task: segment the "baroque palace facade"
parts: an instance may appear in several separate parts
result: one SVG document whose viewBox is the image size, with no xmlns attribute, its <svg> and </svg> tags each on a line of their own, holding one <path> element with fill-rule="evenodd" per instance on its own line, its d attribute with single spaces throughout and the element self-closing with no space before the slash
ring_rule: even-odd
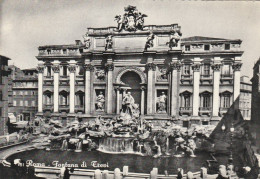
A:
<svg viewBox="0 0 260 179">
<path fill-rule="evenodd" d="M 182 39 L 179 24 L 165 25 L 143 25 L 145 14 L 139 13 L 135 6 L 128 6 L 123 16 L 115 16 L 119 27 L 95 28 L 88 28 L 83 43 L 78 39 L 74 45 L 55 45 L 39 46 L 38 63 L 38 116 L 47 116 L 58 119 L 68 119 L 79 118 L 84 120 L 94 118 L 99 115 L 106 117 L 112 117 L 120 114 L 124 95 L 130 92 L 142 117 L 146 119 L 155 121 L 176 120 L 186 126 L 192 123 L 212 124 L 217 122 L 240 94 L 240 81 L 241 55 L 244 53 L 240 50 L 241 40 L 232 40 L 197 36 Z"/>
</svg>

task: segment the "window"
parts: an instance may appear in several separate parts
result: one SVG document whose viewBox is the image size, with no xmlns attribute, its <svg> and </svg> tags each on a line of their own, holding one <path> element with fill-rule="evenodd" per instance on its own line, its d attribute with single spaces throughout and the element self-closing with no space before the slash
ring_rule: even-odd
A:
<svg viewBox="0 0 260 179">
<path fill-rule="evenodd" d="M 222 68 L 222 74 L 225 75 L 230 75 L 231 73 L 230 69 L 231 71 L 230 66 L 229 64 L 224 64 Z"/>
<path fill-rule="evenodd" d="M 79 68 L 79 75 L 84 75 L 84 69 L 82 65 L 80 65 Z"/>
<path fill-rule="evenodd" d="M 20 106 L 23 106 L 23 101 L 21 99 L 20 104 Z"/>
<path fill-rule="evenodd" d="M 190 75 L 190 65 L 185 64 L 183 67 L 183 74 L 186 75 Z"/>
<path fill-rule="evenodd" d="M 211 94 L 209 92 L 205 92 L 201 94 L 201 105 L 199 106 L 206 108 L 212 107 L 211 106 Z"/>
<path fill-rule="evenodd" d="M 24 91 L 24 95 L 28 95 L 28 91 Z"/>
<path fill-rule="evenodd" d="M 2 114 L 2 108 L 0 106 L 0 116 L 4 116 Z"/>
<path fill-rule="evenodd" d="M 223 98 L 223 107 L 225 108 L 229 108 L 230 106 L 230 96 L 229 95 L 225 95 Z"/>
<path fill-rule="evenodd" d="M 24 102 L 24 106 L 28 106 L 28 101 L 26 99 Z"/>
<path fill-rule="evenodd" d="M 66 76 L 67 76 L 67 66 L 63 66 L 63 74 L 61 75 Z"/>
<path fill-rule="evenodd" d="M 31 106 L 35 106 L 35 101 L 33 99 L 31 102 Z"/>
<path fill-rule="evenodd" d="M 185 95 L 184 98 L 184 107 L 190 107 L 190 96 L 189 95 Z"/>
<path fill-rule="evenodd" d="M 190 45 L 185 45 L 185 51 L 190 51 Z"/>
<path fill-rule="evenodd" d="M 23 91 L 20 91 L 20 95 L 23 95 Z"/>
<path fill-rule="evenodd" d="M 16 106 L 17 105 L 16 100 L 13 100 L 13 106 Z"/>
<path fill-rule="evenodd" d="M 16 95 L 16 91 L 13 91 L 13 95 Z"/>
<path fill-rule="evenodd" d="M 0 101 L 4 100 L 3 99 L 2 91 L 0 91 Z"/>
<path fill-rule="evenodd" d="M 47 66 L 47 76 L 51 76 L 51 66 Z"/>
<path fill-rule="evenodd" d="M 204 45 L 204 50 L 208 50 L 206 51 L 210 50 L 210 45 Z"/>
<path fill-rule="evenodd" d="M 225 50 L 230 50 L 230 44 L 225 44 Z"/>
<path fill-rule="evenodd" d="M 210 75 L 210 64 L 204 64 L 204 75 Z"/>
</svg>

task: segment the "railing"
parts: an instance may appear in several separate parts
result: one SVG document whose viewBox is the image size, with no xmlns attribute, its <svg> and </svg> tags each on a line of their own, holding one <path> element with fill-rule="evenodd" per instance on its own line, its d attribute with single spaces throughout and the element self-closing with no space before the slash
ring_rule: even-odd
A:
<svg viewBox="0 0 260 179">
<path fill-rule="evenodd" d="M 229 108 L 230 107 L 220 107 L 220 111 L 224 111 L 227 112 Z"/>
<path fill-rule="evenodd" d="M 15 133 L 8 135 L 0 136 L 0 148 L 7 146 L 14 145 L 14 144 L 18 144 L 18 143 L 27 141 L 28 137 L 27 135 L 21 135 L 17 133 Z"/>
<path fill-rule="evenodd" d="M 75 105 L 75 109 L 78 110 L 79 110 L 83 111 L 84 109 L 84 105 Z"/>
<path fill-rule="evenodd" d="M 180 107 L 180 110 L 183 111 L 192 111 L 192 107 Z"/>
<path fill-rule="evenodd" d="M 211 111 L 212 108 L 210 107 L 199 107 L 199 110 L 202 111 Z"/>
<path fill-rule="evenodd" d="M 192 75 L 188 74 L 183 74 L 182 76 L 181 74 L 181 79 L 192 79 Z"/>
<path fill-rule="evenodd" d="M 53 108 L 53 104 L 44 104 L 44 108 L 47 109 L 52 109 Z"/>
<path fill-rule="evenodd" d="M 67 51 L 59 50 L 53 50 L 49 51 L 45 50 L 39 51 L 39 54 L 37 55 L 42 56 L 54 56 L 56 55 L 61 56 L 76 55 L 80 55 L 79 49 L 74 49 L 76 50 L 65 50 Z"/>
<path fill-rule="evenodd" d="M 69 172 L 70 174 L 70 178 L 79 178 L 94 179 L 92 178 L 99 179 L 121 179 L 125 178 L 130 179 L 137 179 L 135 178 L 142 179 L 175 179 L 177 178 L 177 174 L 171 175 L 166 175 L 158 174 L 158 168 L 153 168 L 151 172 L 149 174 L 147 173 L 137 173 L 129 172 L 128 166 L 123 166 L 123 171 L 121 172 L 119 168 L 114 169 L 114 171 L 103 170 L 97 169 L 96 170 L 90 169 L 83 169 L 75 168 L 73 172 Z M 49 178 L 59 178 L 63 175 L 65 175 L 61 172 L 65 170 L 61 170 L 61 168 L 53 167 L 44 167 L 36 166 L 34 171 L 34 175 L 38 177 Z M 181 178 L 192 178 L 209 179 L 213 179 L 217 178 L 218 174 L 208 174 L 208 172 L 207 168 L 202 167 L 200 171 L 196 172 L 188 172 L 187 174 L 183 174 Z M 236 174 L 234 172 L 228 177 L 233 178 L 237 178 Z M 70 170 L 70 167 L 66 169 Z"/>
<path fill-rule="evenodd" d="M 44 80 L 53 80 L 53 76 L 44 76 Z"/>
<path fill-rule="evenodd" d="M 187 115 L 191 115 L 192 111 L 192 107 L 180 107 L 180 113 L 179 111 L 180 115 L 186 114 Z"/>
<path fill-rule="evenodd" d="M 221 78 L 228 79 L 233 78 L 233 75 L 231 74 L 221 74 Z"/>
<path fill-rule="evenodd" d="M 212 75 L 206 75 L 204 74 L 199 76 L 201 76 L 201 79 L 212 79 Z"/>
</svg>

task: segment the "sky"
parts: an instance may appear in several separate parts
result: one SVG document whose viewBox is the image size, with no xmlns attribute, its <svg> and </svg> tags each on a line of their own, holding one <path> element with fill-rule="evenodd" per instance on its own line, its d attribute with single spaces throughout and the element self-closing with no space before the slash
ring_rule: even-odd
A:
<svg viewBox="0 0 260 179">
<path fill-rule="evenodd" d="M 252 1 L 189 1 L 157 0 L 65 0 L 0 0 L 0 54 L 8 57 L 12 59 L 9 64 L 13 64 L 21 68 L 36 68 L 37 62 L 38 47 L 42 45 L 51 45 L 74 44 L 76 40 L 81 40 L 88 27 L 97 27 L 118 26 L 114 20 L 115 15 L 123 14 L 124 8 L 128 5 L 136 6 L 139 11 L 149 16 L 145 18 L 145 25 L 165 25 L 177 23 L 181 26 L 183 37 L 198 36 L 212 37 L 230 39 L 240 39 L 243 41 L 241 47 L 244 52 L 242 59 L 243 64 L 241 74 L 252 77 L 252 70 L 254 63 L 260 58 L 260 2 Z"/>
</svg>

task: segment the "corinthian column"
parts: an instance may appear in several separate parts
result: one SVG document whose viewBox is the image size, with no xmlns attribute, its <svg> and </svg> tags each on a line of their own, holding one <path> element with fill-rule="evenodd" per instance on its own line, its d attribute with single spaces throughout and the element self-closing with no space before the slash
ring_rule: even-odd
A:
<svg viewBox="0 0 260 179">
<path fill-rule="evenodd" d="M 107 102 L 106 100 L 107 113 L 110 114 L 112 113 L 113 99 L 112 100 L 113 94 L 113 73 L 114 67 L 113 63 L 110 63 L 106 65 L 107 75 Z"/>
<path fill-rule="evenodd" d="M 91 83 L 90 85 L 91 81 L 91 71 L 93 70 L 93 66 L 90 64 L 85 64 L 84 68 L 85 66 L 85 114 L 90 114 L 91 110 Z"/>
<path fill-rule="evenodd" d="M 200 77 L 200 64 L 194 64 L 192 65 L 193 73 L 193 111 L 192 109 L 193 113 L 193 116 L 198 116 L 199 108 L 199 93 Z"/>
<path fill-rule="evenodd" d="M 147 114 L 153 114 L 154 98 L 154 94 L 153 96 L 154 90 L 153 92 L 154 82 L 153 84 L 154 77 L 154 73 L 156 69 L 156 65 L 153 63 L 147 63 L 146 66 L 148 72 L 147 93 Z"/>
<path fill-rule="evenodd" d="M 54 82 L 53 80 L 54 86 L 54 113 L 60 112 L 59 111 L 59 76 L 60 66 L 57 64 L 53 64 L 52 69 L 54 73 Z"/>
<path fill-rule="evenodd" d="M 237 62 L 232 65 L 232 66 L 234 73 L 234 82 L 233 86 L 234 84 L 233 94 L 233 98 L 234 102 L 236 100 L 240 93 L 240 71 L 242 64 L 243 63 Z"/>
<path fill-rule="evenodd" d="M 41 113 L 43 112 L 43 78 L 44 66 L 38 66 L 38 112 Z"/>
<path fill-rule="evenodd" d="M 173 59 L 173 61 L 170 65 L 171 75 L 171 116 L 172 116 L 176 117 L 178 109 L 178 102 L 177 104 L 178 98 L 178 92 L 179 78 L 178 78 L 180 70 L 181 65 L 178 61 L 177 59 Z"/>
<path fill-rule="evenodd" d="M 70 113 L 74 113 L 75 111 L 75 74 L 76 68 L 75 64 L 70 64 L 70 66 L 68 68 L 70 72 L 70 104 L 69 102 L 70 108 Z"/>
<path fill-rule="evenodd" d="M 214 64 L 212 65 L 213 73 L 213 100 L 212 115 L 213 117 L 217 117 L 218 116 L 219 108 L 219 98 L 220 100 L 219 93 L 220 77 L 220 72 L 221 64 Z"/>
<path fill-rule="evenodd" d="M 144 115 L 144 111 L 145 99 L 145 89 L 147 89 L 143 86 L 141 86 L 141 115 Z"/>
</svg>

